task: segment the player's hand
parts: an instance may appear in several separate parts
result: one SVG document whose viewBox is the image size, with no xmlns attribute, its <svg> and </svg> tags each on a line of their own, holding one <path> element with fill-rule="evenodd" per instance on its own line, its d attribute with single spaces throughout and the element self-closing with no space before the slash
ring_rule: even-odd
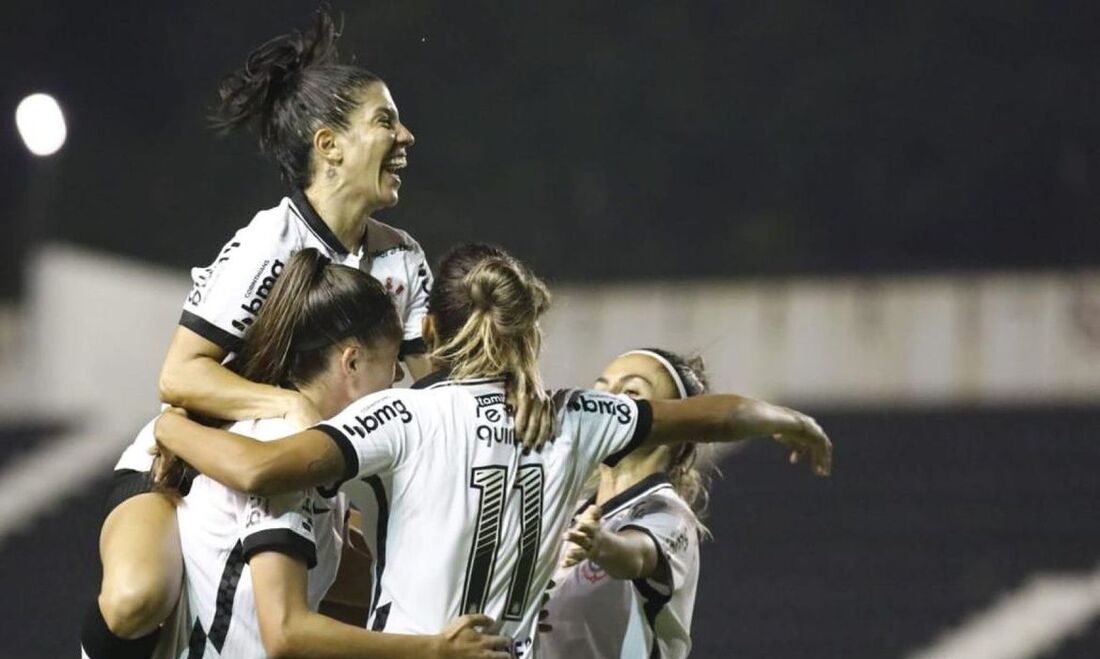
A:
<svg viewBox="0 0 1100 659">
<path fill-rule="evenodd" d="M 515 431 L 525 450 L 538 450 L 553 437 L 555 431 L 556 417 L 556 409 L 548 395 L 543 391 L 537 391 L 529 394 L 516 396 Z"/>
<path fill-rule="evenodd" d="M 555 433 L 557 417 L 556 410 L 552 400 L 545 391 L 539 390 L 525 395 L 516 395 L 516 410 L 514 424 L 516 435 L 522 443 L 525 451 L 538 450 L 548 441 L 552 439 Z"/>
<path fill-rule="evenodd" d="M 600 523 L 602 512 L 598 506 L 590 505 L 576 520 L 574 524 L 563 536 L 568 544 L 562 563 L 562 567 L 571 567 L 587 559 L 594 559 L 598 554 L 604 532 Z"/>
<path fill-rule="evenodd" d="M 287 390 L 288 397 L 287 408 L 284 417 L 298 432 L 312 427 L 324 420 L 311 401 L 299 392 Z"/>
<path fill-rule="evenodd" d="M 778 408 L 788 415 L 787 429 L 772 435 L 775 440 L 786 447 L 790 451 L 789 458 L 790 463 L 808 462 L 816 475 L 824 477 L 831 475 L 833 446 L 830 440 L 817 422 L 809 416 L 788 408 Z"/>
<path fill-rule="evenodd" d="M 435 639 L 433 657 L 440 659 L 511 659 L 513 642 L 509 637 L 487 635 L 478 630 L 492 626 L 495 622 L 489 617 L 482 614 L 471 614 L 459 617 L 450 623 Z"/>
<path fill-rule="evenodd" d="M 552 631 L 553 627 L 548 621 L 549 617 L 547 606 L 550 599 L 550 594 L 556 584 L 552 579 L 548 583 L 546 588 L 543 593 L 540 611 L 538 615 L 537 629 L 539 633 L 548 633 Z"/>
<path fill-rule="evenodd" d="M 171 496 L 180 496 L 183 484 L 187 476 L 188 464 L 163 446 L 156 444 L 152 451 L 154 458 L 150 475 L 153 491 L 165 493 Z"/>
</svg>

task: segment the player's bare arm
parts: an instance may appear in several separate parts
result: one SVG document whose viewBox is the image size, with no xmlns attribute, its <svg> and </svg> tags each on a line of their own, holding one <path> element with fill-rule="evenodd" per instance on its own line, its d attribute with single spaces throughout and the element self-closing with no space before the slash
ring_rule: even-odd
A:
<svg viewBox="0 0 1100 659">
<path fill-rule="evenodd" d="M 703 442 L 733 442 L 759 437 L 770 436 L 791 450 L 791 461 L 796 462 L 804 457 L 809 459 L 811 468 L 819 476 L 829 476 L 832 466 L 832 444 L 820 426 L 810 417 L 792 409 L 749 398 L 733 395 L 704 395 L 682 400 L 651 400 L 653 415 L 652 429 L 644 442 L 648 444 L 673 444 L 688 438 Z"/>
<path fill-rule="evenodd" d="M 569 543 L 562 563 L 563 567 L 571 567 L 587 559 L 598 565 L 613 578 L 626 580 L 650 577 L 658 567 L 658 552 L 652 537 L 641 531 L 630 529 L 611 531 L 601 527 L 601 510 L 597 505 L 590 505 L 577 519 L 575 523 L 564 535 L 564 539 Z"/>
<path fill-rule="evenodd" d="M 492 619 L 481 615 L 464 616 L 455 621 L 439 634 L 418 636 L 373 632 L 337 621 L 310 610 L 307 603 L 307 567 L 302 561 L 282 553 L 269 551 L 258 554 L 249 561 L 254 586 L 257 615 L 263 644 L 268 656 L 274 658 L 309 657 L 319 659 L 351 659 L 369 656 L 378 659 L 508 659 L 511 639 L 482 635 L 476 628 L 492 625 Z"/>
<path fill-rule="evenodd" d="M 402 360 L 406 367 L 411 377 L 414 381 L 423 378 L 432 372 L 433 368 L 430 357 L 426 354 L 413 354 L 411 355 L 405 355 Z"/>
<path fill-rule="evenodd" d="M 203 473 L 226 486 L 249 494 L 270 495 L 332 483 L 341 477 L 345 462 L 339 450 L 325 432 L 310 429 L 273 442 L 263 442 L 238 434 L 196 423 L 176 410 L 166 412 L 156 421 L 155 432 L 158 443 Z"/>
<path fill-rule="evenodd" d="M 159 394 L 163 402 L 219 419 L 238 420 L 261 418 L 285 417 L 300 428 L 308 427 L 320 421 L 320 415 L 306 398 L 296 391 L 252 382 L 234 373 L 222 364 L 227 352 L 221 347 L 186 327 L 180 326 L 176 330 L 166 355 L 159 378 Z"/>
</svg>

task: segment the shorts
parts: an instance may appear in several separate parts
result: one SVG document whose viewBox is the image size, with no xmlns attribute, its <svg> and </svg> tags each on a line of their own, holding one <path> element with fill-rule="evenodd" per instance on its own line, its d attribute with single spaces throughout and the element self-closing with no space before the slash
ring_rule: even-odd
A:
<svg viewBox="0 0 1100 659">
<path fill-rule="evenodd" d="M 104 512 L 104 519 L 120 504 L 132 497 L 153 491 L 153 485 L 150 472 L 127 469 L 116 469 L 112 474 L 110 486 L 106 498 Z M 185 477 L 180 484 L 180 494 L 185 497 L 190 489 L 191 483 L 196 473 L 189 468 Z"/>
<path fill-rule="evenodd" d="M 118 505 L 134 496 L 152 491 L 152 484 L 150 472 L 127 469 L 118 469 L 113 472 L 110 485 L 105 502 L 104 517 L 110 514 Z"/>
</svg>

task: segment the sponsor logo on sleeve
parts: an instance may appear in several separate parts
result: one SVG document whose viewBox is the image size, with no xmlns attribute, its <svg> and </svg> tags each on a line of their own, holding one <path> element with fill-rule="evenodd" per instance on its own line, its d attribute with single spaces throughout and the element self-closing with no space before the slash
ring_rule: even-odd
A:
<svg viewBox="0 0 1100 659">
<path fill-rule="evenodd" d="M 571 411 L 581 411 L 615 417 L 620 424 L 627 425 L 633 420 L 633 408 L 624 401 L 611 397 L 598 397 L 588 394 L 578 394 L 570 399 L 568 406 Z"/>
<path fill-rule="evenodd" d="M 413 416 L 402 400 L 396 399 L 380 405 L 368 412 L 354 417 L 354 424 L 344 424 L 343 429 L 347 435 L 354 435 L 363 438 L 395 419 L 399 419 L 402 423 L 407 424 L 412 421 Z"/>
<path fill-rule="evenodd" d="M 232 321 L 232 327 L 243 333 L 251 326 L 271 291 L 277 279 L 281 274 L 285 264 L 276 258 L 274 261 L 265 261 L 261 266 L 246 292 L 246 296 L 252 295 L 245 304 L 240 305 L 240 309 L 245 312 L 245 315 Z"/>
<path fill-rule="evenodd" d="M 193 275 L 194 285 L 188 298 L 188 302 L 195 307 L 202 302 L 204 292 L 209 284 L 210 284 L 215 273 L 221 266 L 225 262 L 229 260 L 229 254 L 242 244 L 238 241 L 232 241 L 224 246 L 213 264 L 202 269 L 196 268 L 192 271 Z"/>
</svg>

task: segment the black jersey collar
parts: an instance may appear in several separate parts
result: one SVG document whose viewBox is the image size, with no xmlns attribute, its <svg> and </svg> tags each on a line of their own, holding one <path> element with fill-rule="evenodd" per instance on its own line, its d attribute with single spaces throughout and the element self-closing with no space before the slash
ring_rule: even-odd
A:
<svg viewBox="0 0 1100 659">
<path fill-rule="evenodd" d="M 414 382 L 411 386 L 412 389 L 425 389 L 448 379 L 450 373 L 450 369 L 440 369 L 425 376 Z"/>
<path fill-rule="evenodd" d="M 300 188 L 294 188 L 291 192 L 290 196 L 292 204 L 298 215 L 307 225 L 314 234 L 332 251 L 341 256 L 346 256 L 349 252 L 337 237 L 329 226 L 323 221 Z"/>
<path fill-rule="evenodd" d="M 603 516 L 607 517 L 647 491 L 664 484 L 671 484 L 668 474 L 664 472 L 658 472 L 648 476 L 612 497 L 600 506 Z M 589 506 L 595 504 L 596 497 L 594 496 L 584 503 L 578 511 L 578 515 Z"/>
</svg>

